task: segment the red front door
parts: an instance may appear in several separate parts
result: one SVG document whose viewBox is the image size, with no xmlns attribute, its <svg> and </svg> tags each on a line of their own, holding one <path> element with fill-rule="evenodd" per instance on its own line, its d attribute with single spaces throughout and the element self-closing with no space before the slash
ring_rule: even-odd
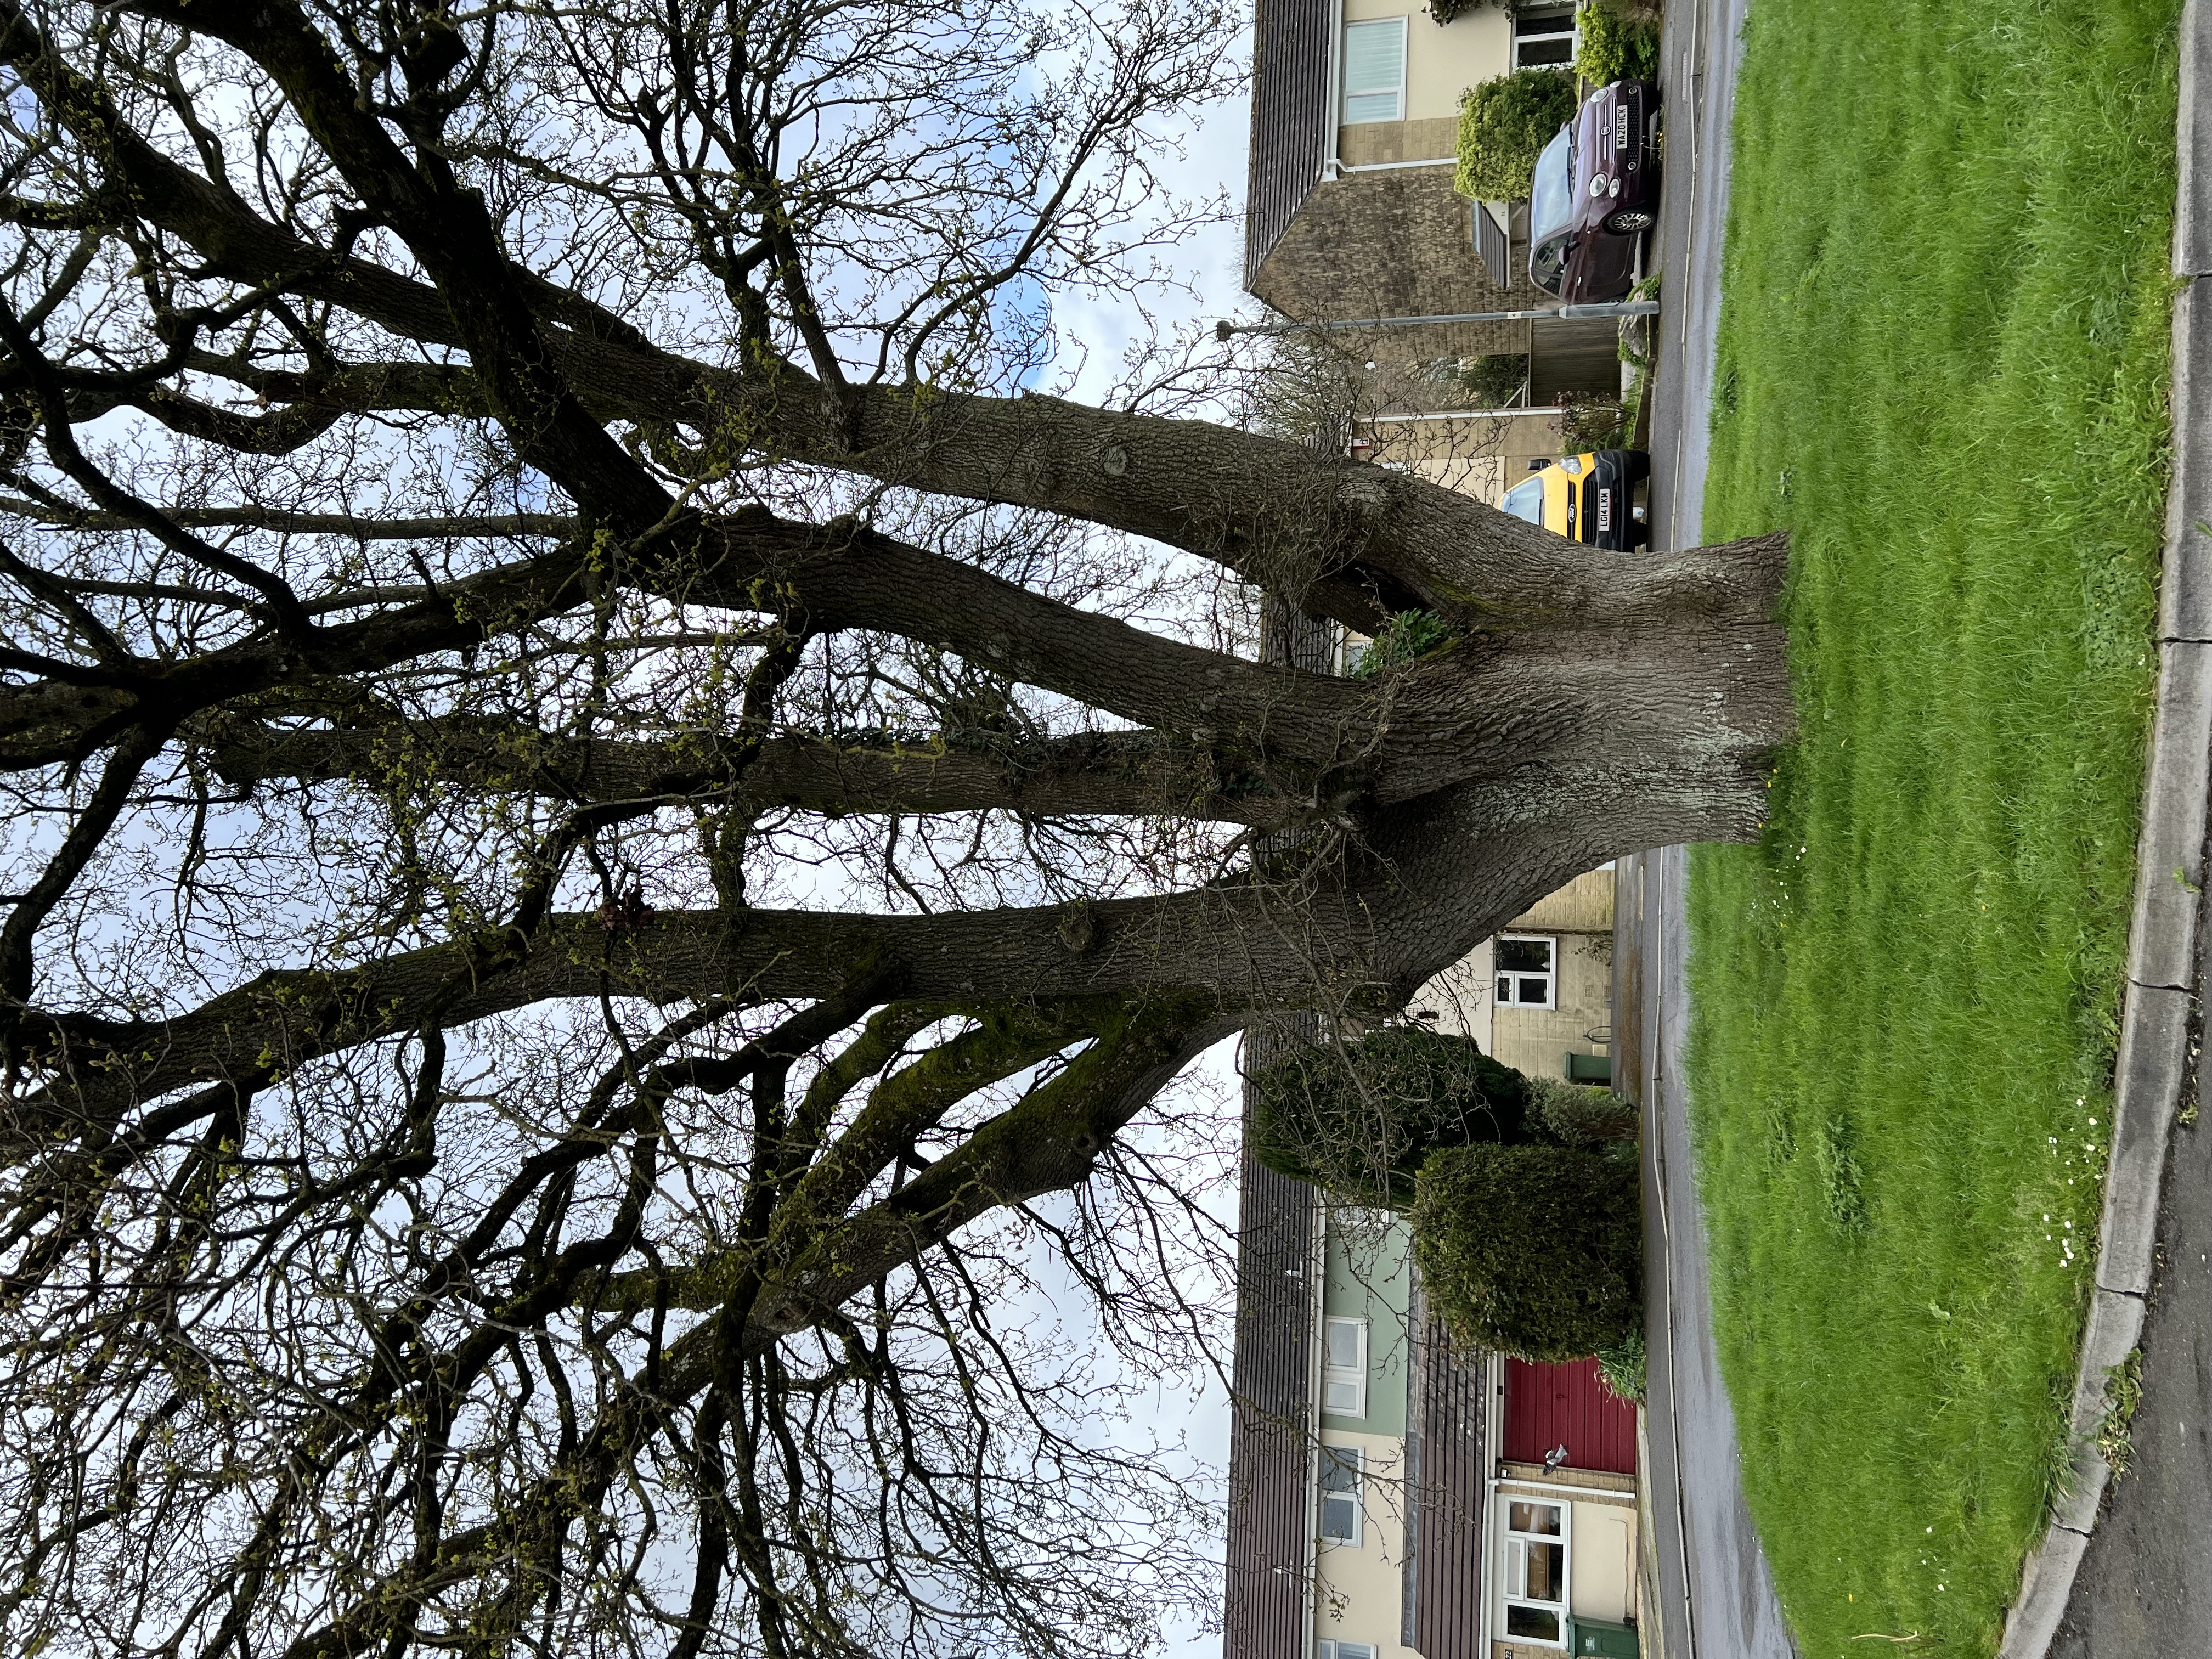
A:
<svg viewBox="0 0 2212 1659">
<path fill-rule="evenodd" d="M 1510 1358 L 1505 1364 L 1504 1455 L 1510 1462 L 1540 1463 L 1559 1447 L 1565 1446 L 1567 1454 L 1559 1467 L 1632 1474 L 1636 1472 L 1636 1423 L 1633 1406 L 1612 1395 L 1600 1382 L 1595 1358 L 1565 1364 L 1534 1364 Z"/>
</svg>

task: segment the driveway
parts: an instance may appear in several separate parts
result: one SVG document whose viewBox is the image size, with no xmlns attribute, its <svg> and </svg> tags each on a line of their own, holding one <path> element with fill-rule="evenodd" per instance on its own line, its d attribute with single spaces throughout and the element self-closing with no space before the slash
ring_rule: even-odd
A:
<svg viewBox="0 0 2212 1659">
<path fill-rule="evenodd" d="M 1705 1243 L 1688 1132 L 1680 1057 L 1686 1030 L 1683 848 L 1675 846 L 1623 860 L 1617 868 L 1614 1051 L 1625 1091 L 1644 1107 L 1647 1329 L 1650 1349 L 1645 1483 L 1655 1552 L 1658 1629 L 1647 1629 L 1647 1649 L 1667 1659 L 1794 1659 L 1794 1650 L 1743 1497 L 1733 1417 L 1712 1340 Z M 1663 274 L 1651 408 L 1650 514 L 1656 547 L 1697 545 L 1708 458 L 1709 403 L 1729 174 L 1728 142 L 1746 0 L 1698 0 L 1668 8 L 1662 41 L 1668 176 L 1656 259 Z"/>
</svg>

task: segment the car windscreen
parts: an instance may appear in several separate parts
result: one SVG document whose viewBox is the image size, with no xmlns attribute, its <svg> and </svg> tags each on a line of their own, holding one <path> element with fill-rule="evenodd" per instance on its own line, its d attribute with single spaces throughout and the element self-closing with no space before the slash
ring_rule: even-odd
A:
<svg viewBox="0 0 2212 1659">
<path fill-rule="evenodd" d="M 1540 477 L 1531 477 L 1506 494 L 1500 505 L 1504 512 L 1533 525 L 1542 524 L 1543 483 Z"/>
<path fill-rule="evenodd" d="M 1530 239 L 1538 243 L 1569 223 L 1573 214 L 1572 160 L 1570 127 L 1563 126 L 1536 161 L 1531 185 Z"/>
</svg>

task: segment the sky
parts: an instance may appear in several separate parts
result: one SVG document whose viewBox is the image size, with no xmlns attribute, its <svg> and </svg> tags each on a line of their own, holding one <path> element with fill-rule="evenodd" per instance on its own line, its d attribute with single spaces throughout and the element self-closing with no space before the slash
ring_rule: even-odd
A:
<svg viewBox="0 0 2212 1659">
<path fill-rule="evenodd" d="M 1226 191 L 1231 215 L 1203 229 L 1184 246 L 1182 262 L 1191 293 L 1158 295 L 1146 304 L 1152 321 L 1168 328 L 1179 322 L 1201 327 L 1251 308 L 1255 303 L 1242 292 L 1242 222 L 1249 141 L 1249 103 L 1242 96 L 1201 112 L 1187 123 L 1181 160 L 1158 164 L 1170 194 L 1200 200 Z M 1117 304 L 1097 296 L 1060 295 L 1054 300 L 1057 322 L 1085 349 L 1076 396 L 1103 396 L 1114 380 L 1128 346 L 1145 337 L 1148 323 L 1133 305 Z"/>
<path fill-rule="evenodd" d="M 1189 291 L 1149 295 L 1143 308 L 1097 295 L 1055 297 L 1056 319 L 1067 337 L 1080 347 L 1075 396 L 1103 398 L 1118 379 L 1128 349 L 1157 329 L 1169 332 L 1195 331 L 1248 309 L 1251 303 L 1241 292 L 1241 216 L 1249 128 L 1249 106 L 1240 98 L 1190 116 L 1180 134 L 1182 155 L 1158 162 L 1166 195 L 1192 200 L 1225 196 L 1230 211 L 1187 241 L 1177 258 Z M 1161 1443 L 1180 1443 L 1220 1481 L 1226 1469 L 1228 1402 L 1218 1379 L 1209 1374 L 1191 1379 L 1198 1392 L 1165 1389 L 1153 1395 L 1148 1419 L 1141 1413 L 1129 1428 L 1152 1431 Z M 1197 1088 L 1233 1102 L 1235 1044 L 1226 1042 L 1201 1058 Z M 1172 1659 L 1210 1659 L 1219 1652 L 1220 1638 L 1194 1621 L 1172 1631 L 1165 1652 Z M 1224 1188 L 1215 1194 L 1224 1222 L 1233 1220 L 1235 1194 Z M 1080 1296 L 1061 1297 L 1061 1313 L 1080 1318 Z"/>
</svg>

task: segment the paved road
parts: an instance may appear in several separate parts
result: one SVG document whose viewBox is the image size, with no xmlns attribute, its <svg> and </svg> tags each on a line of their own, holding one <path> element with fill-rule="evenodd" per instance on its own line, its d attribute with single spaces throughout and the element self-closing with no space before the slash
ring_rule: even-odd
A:
<svg viewBox="0 0 2212 1659">
<path fill-rule="evenodd" d="M 1682 906 L 1685 850 L 1676 846 L 1622 861 L 1615 900 L 1630 958 L 1624 976 L 1639 1008 L 1636 1024 L 1645 1127 L 1646 1322 L 1650 1347 L 1647 1480 L 1656 1533 L 1663 1659 L 1791 1659 L 1794 1650 L 1743 1497 L 1733 1417 L 1713 1345 L 1705 1233 L 1697 1202 L 1680 1060 L 1687 1019 L 1682 972 L 1686 948 Z"/>
<path fill-rule="evenodd" d="M 2201 1119 L 2197 1127 L 2178 1129 L 2169 1152 L 2159 1228 L 2160 1248 L 2143 1339 L 2143 1398 L 2131 1429 L 2136 1454 L 2132 1472 L 2109 1487 L 2105 1510 L 2090 1539 L 2050 1659 L 2142 1659 L 2145 1655 L 2212 1655 L 2212 1130 Z"/>
<path fill-rule="evenodd" d="M 1683 848 L 1670 848 L 1622 861 L 1619 867 L 1615 1053 L 1645 1114 L 1646 1324 L 1650 1345 L 1646 1483 L 1656 1537 L 1660 1649 L 1664 1659 L 1792 1659 L 1794 1651 L 1743 1498 L 1733 1418 L 1713 1346 L 1704 1231 L 1696 1198 L 1680 1055 L 1685 1036 Z M 1720 266 L 1729 179 L 1728 142 L 1746 0 L 1701 0 L 1669 8 L 1662 43 L 1668 179 L 1658 241 L 1662 301 L 1652 403 L 1650 514 L 1656 546 L 1695 546 L 1700 537 Z"/>
<path fill-rule="evenodd" d="M 1650 446 L 1655 463 L 1648 507 L 1656 546 L 1693 547 L 1698 543 L 1709 449 L 1710 395 L 1719 305 L 1719 281 L 1731 171 L 1729 142 L 1746 0 L 1695 0 L 1694 5 L 1669 7 L 1662 39 L 1667 172 L 1656 261 L 1662 274 L 1658 366 L 1654 380 Z"/>
</svg>

